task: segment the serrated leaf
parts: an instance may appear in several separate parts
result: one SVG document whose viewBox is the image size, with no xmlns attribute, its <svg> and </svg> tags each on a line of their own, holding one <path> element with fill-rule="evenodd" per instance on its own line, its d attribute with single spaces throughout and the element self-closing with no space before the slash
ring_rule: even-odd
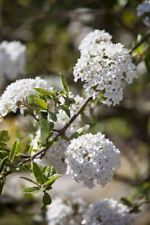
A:
<svg viewBox="0 0 150 225">
<path fill-rule="evenodd" d="M 10 150 L 9 157 L 9 158 L 11 161 L 11 163 L 14 159 L 16 155 L 19 151 L 20 145 L 20 143 L 17 139 L 13 144 Z"/>
<path fill-rule="evenodd" d="M 39 187 L 33 186 L 35 187 L 27 187 L 23 189 L 23 192 L 27 193 L 36 192 L 34 191 L 39 191 L 40 190 Z"/>
<path fill-rule="evenodd" d="M 44 192 L 43 199 L 43 205 L 44 207 L 51 204 L 52 200 L 50 196 L 47 192 Z"/>
<path fill-rule="evenodd" d="M 66 80 L 62 74 L 61 75 L 61 81 L 65 91 L 68 93 L 69 93 L 69 88 Z"/>
<path fill-rule="evenodd" d="M 36 179 L 39 184 L 44 184 L 46 182 L 46 178 L 44 174 L 43 175 L 42 171 L 38 165 L 34 162 L 32 162 L 32 171 Z"/>
</svg>

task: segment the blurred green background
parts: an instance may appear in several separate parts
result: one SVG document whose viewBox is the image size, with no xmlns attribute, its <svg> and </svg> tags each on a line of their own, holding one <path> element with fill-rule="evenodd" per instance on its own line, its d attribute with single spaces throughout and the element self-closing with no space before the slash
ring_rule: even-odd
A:
<svg viewBox="0 0 150 225">
<path fill-rule="evenodd" d="M 31 77 L 40 76 L 47 77 L 54 85 L 59 86 L 59 81 L 58 76 L 61 72 L 65 76 L 75 93 L 82 93 L 82 86 L 73 82 L 72 70 L 79 56 L 78 46 L 82 38 L 90 31 L 94 29 L 104 29 L 113 36 L 113 41 L 123 43 L 127 48 L 131 48 L 135 43 L 140 34 L 144 35 L 148 29 L 136 15 L 136 8 L 141 1 L 135 0 L 131 1 L 127 0 L 106 0 L 104 1 L 96 0 L 0 0 L 0 41 L 6 40 L 10 41 L 14 40 L 18 40 L 27 46 L 27 67 L 25 77 Z M 138 66 L 138 78 L 131 86 L 126 88 L 124 101 L 119 106 L 112 108 L 100 105 L 96 108 L 95 116 L 89 120 L 92 132 L 99 131 L 106 133 L 121 151 L 123 155 L 123 166 L 120 174 L 116 177 L 116 181 L 105 191 L 97 188 L 94 197 L 92 199 L 92 192 L 82 193 L 85 198 L 90 202 L 100 196 L 110 193 L 111 187 L 113 190 L 111 194 L 118 198 L 116 192 L 127 194 L 142 180 L 150 178 L 150 96 L 150 52 Z M 0 199 L 0 225 L 20 225 L 43 224 L 35 213 L 38 208 L 32 199 L 20 200 L 15 200 L 11 195 L 11 198 Z M 22 132 L 23 128 L 16 123 L 18 117 L 10 116 L 0 124 L 1 128 L 8 128 L 10 132 L 14 136 L 18 135 L 18 132 Z M 136 220 L 136 225 L 150 225 L 150 218 L 146 207 Z M 137 49 L 137 53 L 142 53 L 147 45 L 143 44 L 140 48 Z M 9 82 L 8 80 L 1 89 L 1 93 Z M 23 135 L 26 136 L 25 130 Z M 122 185 L 126 185 L 124 189 Z"/>
</svg>

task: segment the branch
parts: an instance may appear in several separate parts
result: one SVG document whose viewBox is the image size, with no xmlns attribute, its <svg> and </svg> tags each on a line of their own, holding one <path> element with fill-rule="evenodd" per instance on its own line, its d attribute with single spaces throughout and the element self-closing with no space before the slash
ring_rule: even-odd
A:
<svg viewBox="0 0 150 225">
<path fill-rule="evenodd" d="M 150 32 L 148 32 L 135 46 L 130 50 L 130 54 L 131 53 L 136 49 L 142 44 L 150 38 Z"/>
</svg>

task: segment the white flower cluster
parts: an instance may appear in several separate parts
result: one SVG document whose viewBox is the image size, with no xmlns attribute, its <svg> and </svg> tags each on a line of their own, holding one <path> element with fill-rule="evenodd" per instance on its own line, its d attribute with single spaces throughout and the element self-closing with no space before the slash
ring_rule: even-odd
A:
<svg viewBox="0 0 150 225">
<path fill-rule="evenodd" d="M 131 57 L 128 50 L 124 48 L 123 44 L 117 43 L 119 44 L 113 44 L 111 40 L 111 36 L 104 31 L 94 30 L 96 31 L 91 32 L 84 38 L 79 47 L 81 55 L 77 63 L 74 68 L 74 79 L 76 83 L 79 79 L 84 83 L 83 87 L 84 87 L 88 96 L 95 98 L 99 95 L 100 92 L 103 93 L 104 99 L 103 103 L 109 105 L 115 105 L 119 103 L 123 98 L 123 92 L 124 80 L 128 83 L 132 83 L 134 78 L 136 77 L 136 67 L 132 62 Z"/>
<path fill-rule="evenodd" d="M 90 205 L 84 217 L 82 224 L 87 225 L 130 225 L 132 224 L 132 220 L 131 216 L 128 212 L 127 207 L 116 201 L 112 199 L 106 199 L 102 200 Z"/>
<path fill-rule="evenodd" d="M 66 166 L 67 168 L 65 161 L 65 152 L 69 144 L 69 141 L 65 140 L 62 139 L 55 143 L 47 150 L 45 154 L 42 158 L 43 159 L 35 158 L 34 160 L 38 165 L 43 166 L 51 165 L 55 168 L 56 172 L 62 174 L 66 173 Z M 40 148 L 38 143 L 40 139 L 41 135 L 40 128 L 36 133 L 36 135 L 34 139 L 32 140 L 31 145 L 34 150 L 39 150 L 39 148 Z"/>
<path fill-rule="evenodd" d="M 145 18 L 144 19 L 143 21 L 146 26 L 150 27 L 150 0 L 145 0 L 143 3 L 138 6 L 137 11 L 137 15 L 141 17 L 141 16 Z"/>
<path fill-rule="evenodd" d="M 94 135 L 89 133 L 81 136 L 76 139 L 71 140 L 71 142 L 67 149 L 66 153 L 67 173 L 67 174 L 71 174 L 77 182 L 81 182 L 86 186 L 90 188 L 92 188 L 95 184 L 95 183 L 99 184 L 103 186 L 110 182 L 112 178 L 114 171 L 120 166 L 120 162 L 119 155 L 120 153 L 118 149 L 114 146 L 112 142 L 105 138 L 105 136 L 99 132 L 100 133 L 98 133 Z"/>
<path fill-rule="evenodd" d="M 47 217 L 48 225 L 80 225 L 82 220 L 82 218 L 86 208 L 86 205 L 84 201 L 78 197 L 74 195 L 67 195 L 60 198 L 56 198 L 52 203 L 47 209 Z"/>
<path fill-rule="evenodd" d="M 25 72 L 26 56 L 26 47 L 22 44 L 20 42 L 16 41 L 11 42 L 3 41 L 0 45 L 0 75 L 4 75 L 10 80 L 14 80 L 18 74 L 22 74 Z"/>
<path fill-rule="evenodd" d="M 59 110 L 58 114 L 57 115 L 57 122 L 55 124 L 55 129 L 59 130 L 68 122 L 70 118 L 67 115 L 63 110 Z M 70 116 L 72 117 L 82 105 L 84 103 L 85 99 L 82 97 L 78 95 L 74 96 L 71 95 L 70 97 L 74 98 L 75 102 L 75 103 L 70 106 Z M 68 128 L 65 133 L 67 137 L 69 137 L 81 127 L 81 121 L 82 123 L 81 116 L 80 114 Z M 89 114 L 88 109 L 86 109 L 85 112 L 85 114 Z M 86 126 L 85 127 L 86 129 Z"/>
<path fill-rule="evenodd" d="M 35 88 L 39 88 L 52 89 L 47 81 L 44 80 L 39 77 L 34 78 L 36 79 L 30 79 L 32 78 L 17 80 L 17 81 L 10 84 L 6 89 L 3 94 L 0 98 L 0 116 L 2 117 L 6 116 L 9 112 L 16 112 L 16 111 L 19 107 L 21 110 L 22 106 L 22 101 L 26 100 L 26 97 L 37 92 L 33 89 Z"/>
</svg>

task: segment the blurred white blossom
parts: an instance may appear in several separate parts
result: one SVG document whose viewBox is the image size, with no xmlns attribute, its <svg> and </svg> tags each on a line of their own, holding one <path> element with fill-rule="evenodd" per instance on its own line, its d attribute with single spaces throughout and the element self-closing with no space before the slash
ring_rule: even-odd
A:
<svg viewBox="0 0 150 225">
<path fill-rule="evenodd" d="M 106 199 L 98 201 L 95 203 L 90 205 L 84 216 L 84 221 L 83 219 L 82 224 L 87 225 L 129 225 L 133 224 L 132 222 L 132 218 L 128 211 L 127 207 L 120 203 L 115 200 L 111 199 Z"/>
<path fill-rule="evenodd" d="M 75 181 L 83 183 L 86 187 L 92 188 L 96 183 L 101 185 L 103 186 L 110 182 L 114 173 L 115 170 L 119 168 L 120 164 L 120 160 L 119 155 L 120 153 L 118 149 L 114 146 L 112 142 L 105 138 L 105 136 L 99 132 L 100 133 L 98 133 L 94 135 L 90 133 L 81 136 L 76 139 L 71 140 L 71 142 L 67 149 L 66 153 L 67 173 L 68 174 L 72 175 L 74 177 Z"/>
<path fill-rule="evenodd" d="M 137 7 L 137 15 L 141 17 L 143 17 L 143 21 L 146 26 L 150 27 L 150 0 L 145 0 L 144 2 Z"/>
<path fill-rule="evenodd" d="M 65 152 L 69 144 L 69 141 L 65 140 L 62 139 L 55 143 L 48 149 L 47 150 L 45 154 L 41 159 L 39 158 L 35 158 L 34 160 L 38 165 L 43 166 L 51 165 L 55 168 L 56 172 L 62 174 L 66 173 L 65 153 Z M 36 133 L 36 134 L 31 143 L 33 150 L 38 150 L 40 149 L 40 145 L 39 142 L 41 137 L 41 133 L 40 128 Z"/>
<path fill-rule="evenodd" d="M 115 105 L 119 103 L 123 98 L 123 91 L 124 81 L 130 84 L 136 76 L 136 67 L 132 62 L 131 57 L 128 50 L 124 48 L 124 46 L 119 43 L 114 45 L 111 41 L 111 36 L 104 31 L 95 30 L 87 35 L 83 40 L 79 47 L 81 54 L 80 58 L 79 58 L 77 63 L 74 68 L 74 80 L 76 81 L 80 80 L 84 83 L 83 87 L 84 87 L 88 96 L 95 98 L 102 92 L 104 98 L 103 103 L 109 105 Z"/>
<path fill-rule="evenodd" d="M 83 215 L 85 212 L 86 207 L 86 203 L 80 198 L 75 195 L 71 194 L 72 195 L 65 195 L 60 198 L 60 197 L 53 200 L 52 204 L 48 206 L 46 215 L 47 217 L 48 225 L 80 225 L 83 217 Z"/>
<path fill-rule="evenodd" d="M 29 78 L 27 79 L 23 79 L 17 80 L 17 81 L 10 84 L 6 89 L 0 98 L 0 116 L 4 117 L 6 115 L 10 112 L 14 112 L 14 114 L 19 107 L 21 110 L 22 106 L 23 108 L 22 101 L 26 100 L 26 97 L 31 95 L 32 94 L 36 93 L 37 92 L 33 89 L 35 88 L 39 88 L 52 89 L 52 88 L 48 82 L 44 80 L 39 77 L 34 78 L 36 79 Z"/>
<path fill-rule="evenodd" d="M 0 45 L 0 75 L 6 76 L 8 80 L 13 80 L 18 76 L 16 75 L 22 74 L 25 72 L 26 58 L 26 47 L 18 41 L 6 42 L 8 41 L 3 41 Z"/>
</svg>

